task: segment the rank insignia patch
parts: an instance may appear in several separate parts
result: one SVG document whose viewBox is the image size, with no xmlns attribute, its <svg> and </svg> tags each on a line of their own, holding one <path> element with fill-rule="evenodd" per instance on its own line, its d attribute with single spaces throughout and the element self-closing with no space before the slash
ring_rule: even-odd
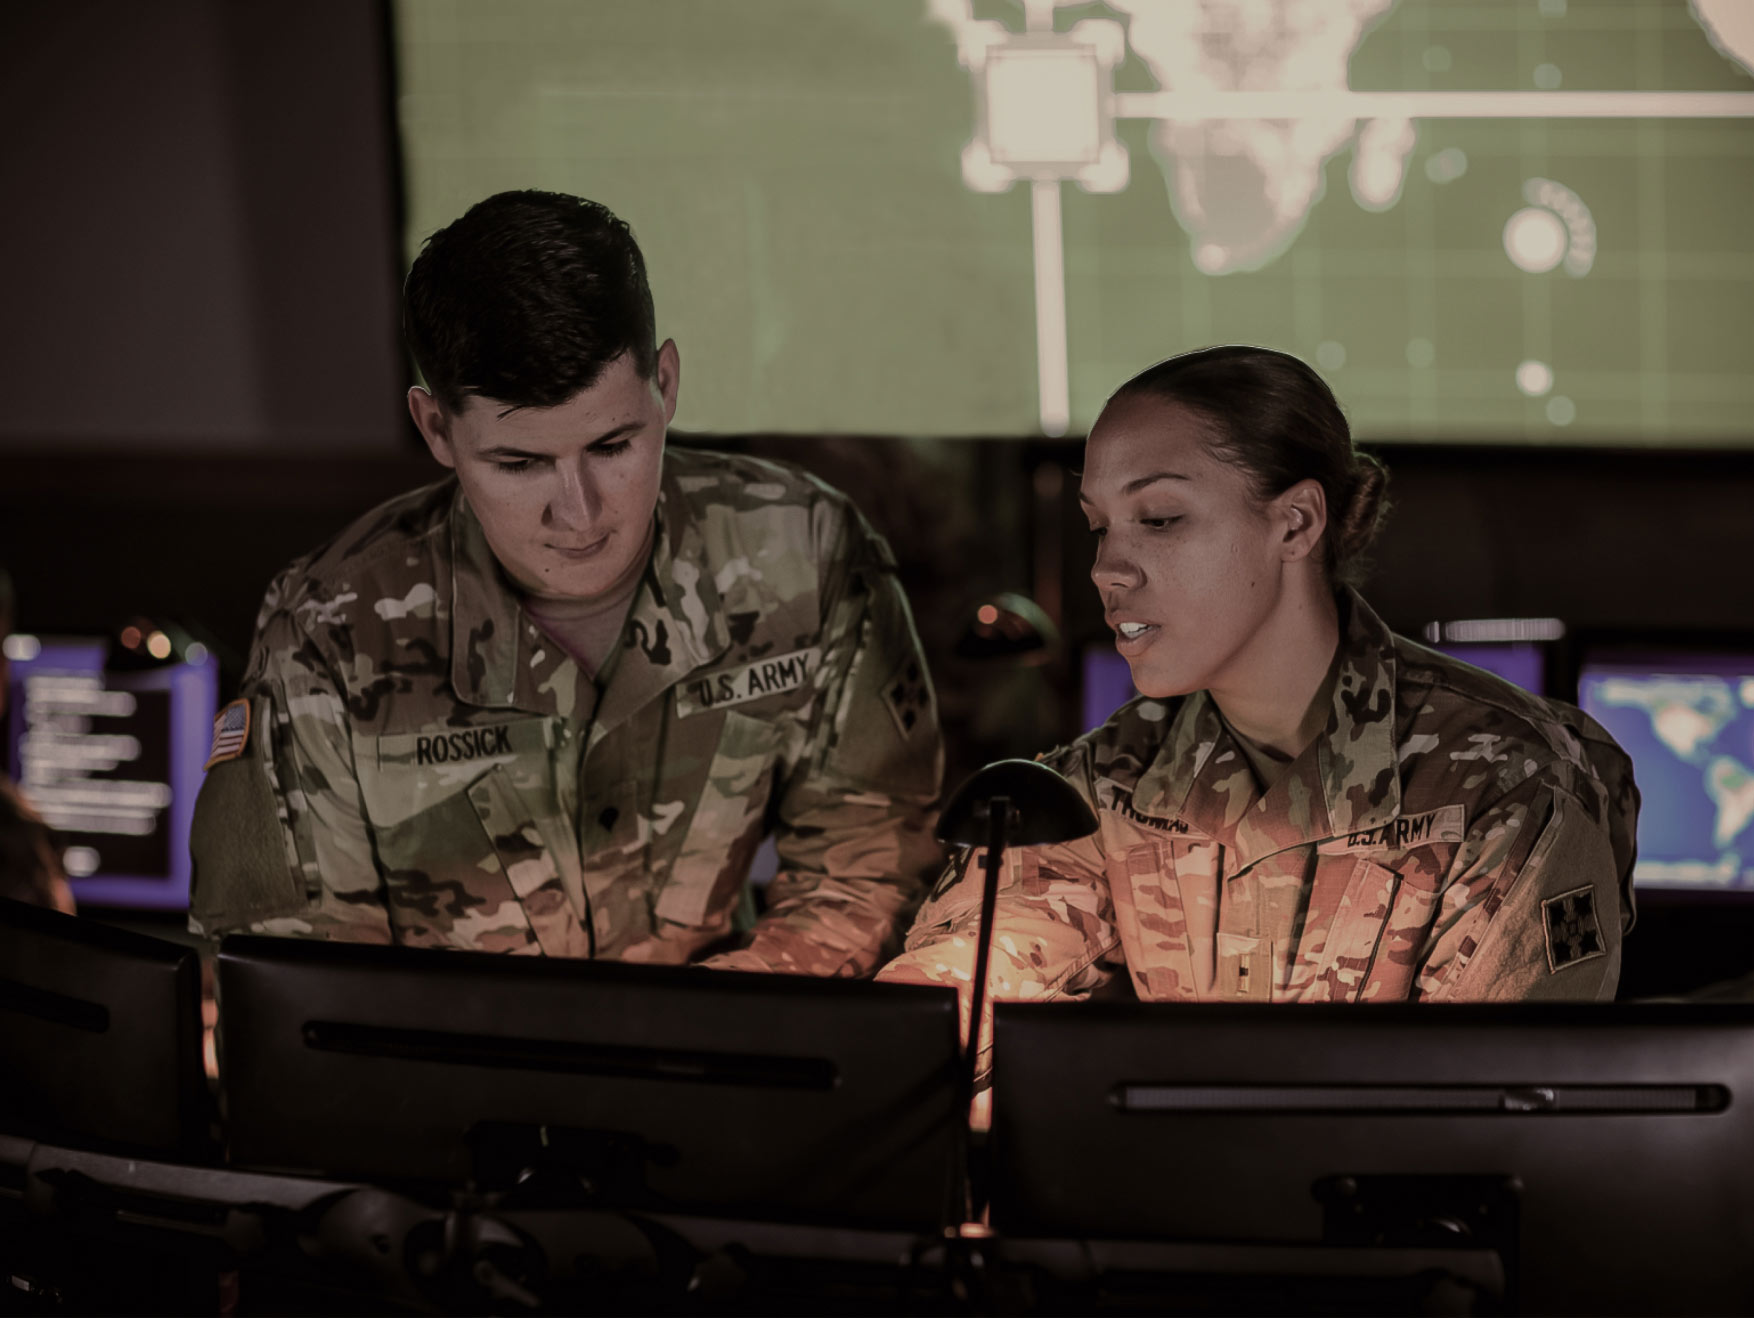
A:
<svg viewBox="0 0 1754 1318">
<path fill-rule="evenodd" d="M 203 770 L 211 769 L 215 764 L 238 758 L 246 749 L 251 723 L 251 708 L 248 700 L 240 699 L 229 703 L 220 710 L 214 720 L 214 733 L 209 756 Z"/>
<path fill-rule="evenodd" d="M 1587 886 L 1544 900 L 1543 907 L 1547 954 L 1551 972 L 1556 972 L 1570 965 L 1607 954 L 1594 905 L 1593 890 Z"/>
<path fill-rule="evenodd" d="M 925 719 L 929 711 L 928 689 L 918 661 L 908 660 L 887 682 L 884 689 L 884 699 L 903 739 L 908 739 L 912 733 Z"/>
</svg>

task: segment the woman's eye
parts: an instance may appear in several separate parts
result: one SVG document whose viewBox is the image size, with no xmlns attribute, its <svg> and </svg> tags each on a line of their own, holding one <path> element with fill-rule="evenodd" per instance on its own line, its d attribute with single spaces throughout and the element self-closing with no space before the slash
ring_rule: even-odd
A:
<svg viewBox="0 0 1754 1318">
<path fill-rule="evenodd" d="M 1108 528 L 1104 527 L 1093 526 L 1089 528 L 1091 534 L 1100 540 L 1106 536 Z"/>
<path fill-rule="evenodd" d="M 1141 525 L 1154 530 L 1164 529 L 1180 520 L 1179 516 L 1174 517 L 1148 517 L 1138 519 Z"/>
</svg>

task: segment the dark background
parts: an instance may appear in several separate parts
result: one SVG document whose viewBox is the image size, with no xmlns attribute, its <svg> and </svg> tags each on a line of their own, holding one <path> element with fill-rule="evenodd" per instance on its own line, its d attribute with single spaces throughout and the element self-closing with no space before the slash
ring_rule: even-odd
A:
<svg viewBox="0 0 1754 1318">
<path fill-rule="evenodd" d="M 439 475 L 407 422 L 401 396 L 411 376 L 399 346 L 400 187 L 388 5 L 356 0 L 234 4 L 219 0 L 18 0 L 0 7 L 0 312 L 0 562 L 14 577 L 24 631 L 106 633 L 134 614 L 182 621 L 216 649 L 232 678 L 269 577 L 379 500 Z M 1554 615 L 1574 628 L 1754 630 L 1754 419 L 1747 449 L 1709 453 L 1655 450 L 1382 444 L 1394 507 L 1365 592 L 1390 623 L 1407 632 L 1434 618 Z M 687 437 L 795 460 L 851 490 L 896 548 L 941 692 L 955 776 L 997 753 L 1029 752 L 1077 732 L 1075 663 L 999 672 L 954 659 L 953 646 L 975 604 L 998 589 L 1029 593 L 1061 623 L 1070 652 L 1103 636 L 1087 573 L 1091 546 L 1076 507 L 1077 444 L 998 436 L 985 440 L 793 436 Z M 1754 966 L 1754 926 L 1742 914 L 1652 902 L 1628 963 L 1628 984 L 1702 982 Z"/>
</svg>

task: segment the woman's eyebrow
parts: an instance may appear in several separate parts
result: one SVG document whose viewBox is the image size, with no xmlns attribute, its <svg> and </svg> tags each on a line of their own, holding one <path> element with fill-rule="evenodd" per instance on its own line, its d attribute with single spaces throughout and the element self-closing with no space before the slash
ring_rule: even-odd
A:
<svg viewBox="0 0 1754 1318">
<path fill-rule="evenodd" d="M 1132 494 L 1157 482 L 1170 480 L 1189 481 L 1191 477 L 1180 473 L 1164 471 L 1140 477 L 1126 483 L 1121 490 L 1122 495 Z M 1080 504 L 1088 504 L 1092 502 L 1089 497 L 1081 492 L 1079 498 Z"/>
</svg>

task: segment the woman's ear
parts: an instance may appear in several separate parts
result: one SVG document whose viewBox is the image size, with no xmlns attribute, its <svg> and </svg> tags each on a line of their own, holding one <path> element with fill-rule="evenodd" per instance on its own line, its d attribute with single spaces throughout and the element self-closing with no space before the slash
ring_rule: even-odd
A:
<svg viewBox="0 0 1754 1318">
<path fill-rule="evenodd" d="M 1274 499 L 1273 507 L 1280 538 L 1280 553 L 1283 561 L 1296 561 L 1312 556 L 1328 523 L 1325 493 L 1320 483 L 1310 478 L 1294 484 Z"/>
</svg>

